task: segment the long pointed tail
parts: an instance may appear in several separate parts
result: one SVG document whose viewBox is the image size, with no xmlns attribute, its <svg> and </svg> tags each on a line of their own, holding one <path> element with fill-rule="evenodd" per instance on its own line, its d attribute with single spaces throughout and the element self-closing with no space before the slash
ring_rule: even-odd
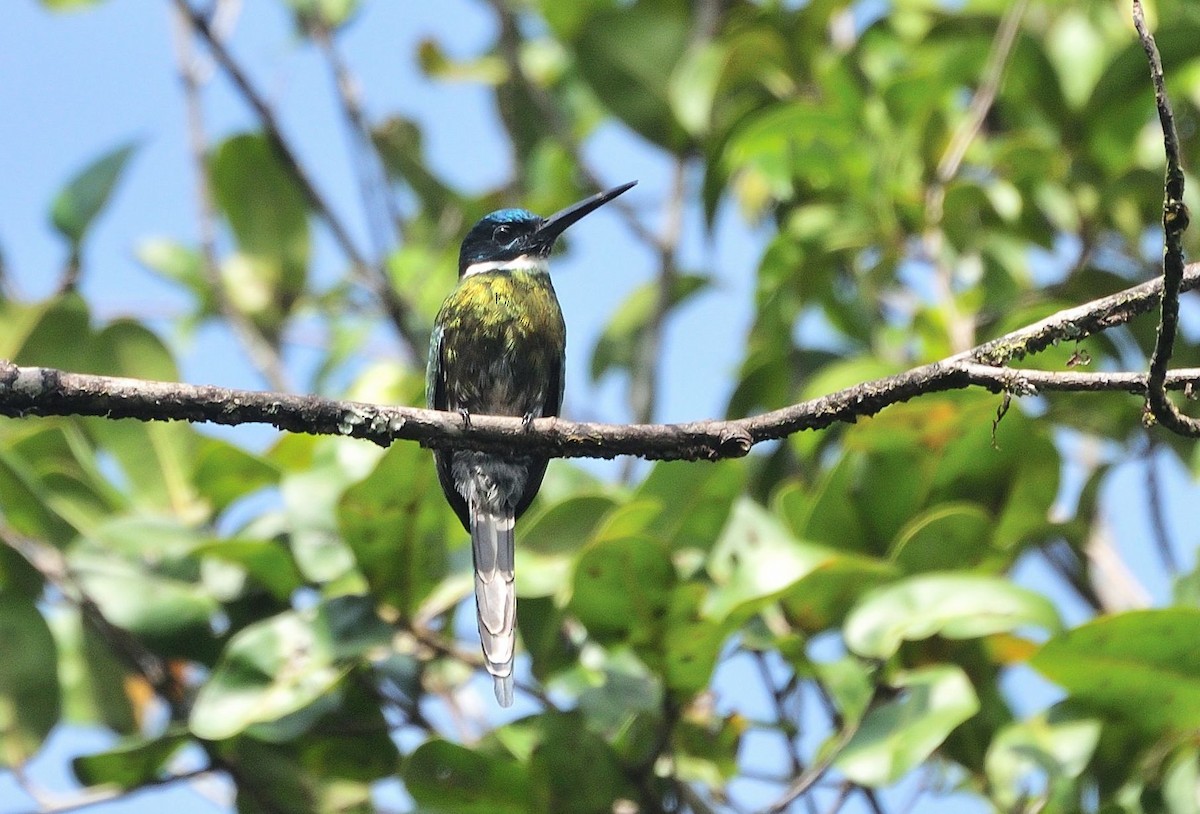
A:
<svg viewBox="0 0 1200 814">
<path fill-rule="evenodd" d="M 504 708 L 513 704 L 513 680 L 512 676 L 516 631 L 514 573 L 514 516 L 511 509 L 492 509 L 471 503 L 470 514 L 475 574 L 475 590 L 478 626 L 487 669 L 494 678 L 497 702 Z"/>
</svg>

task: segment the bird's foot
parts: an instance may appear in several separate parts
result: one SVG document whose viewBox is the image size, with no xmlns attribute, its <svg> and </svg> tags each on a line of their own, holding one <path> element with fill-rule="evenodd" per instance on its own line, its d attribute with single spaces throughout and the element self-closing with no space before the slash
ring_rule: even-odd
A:
<svg viewBox="0 0 1200 814">
<path fill-rule="evenodd" d="M 468 409 L 464 407 L 459 407 L 458 412 L 462 419 L 464 429 L 470 430 L 472 426 L 471 419 L 471 415 Z"/>
<path fill-rule="evenodd" d="M 526 412 L 522 417 L 522 431 L 530 431 L 532 428 L 533 422 L 536 417 L 534 413 L 530 412 Z"/>
</svg>

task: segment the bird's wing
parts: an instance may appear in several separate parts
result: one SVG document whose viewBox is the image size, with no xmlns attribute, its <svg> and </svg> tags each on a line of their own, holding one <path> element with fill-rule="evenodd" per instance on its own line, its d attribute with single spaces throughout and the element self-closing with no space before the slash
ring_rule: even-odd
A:
<svg viewBox="0 0 1200 814">
<path fill-rule="evenodd" d="M 546 395 L 541 415 L 544 417 L 560 415 L 564 393 L 564 365 L 561 361 L 552 365 L 547 384 Z M 540 488 L 548 463 L 547 458 L 537 458 L 532 461 L 528 473 L 525 487 L 515 507 L 515 515 L 518 519 L 528 508 Z"/>
<path fill-rule="evenodd" d="M 431 334 L 429 354 L 426 373 L 426 389 L 427 405 L 430 409 L 445 410 L 449 409 L 446 387 L 443 353 L 444 328 L 438 323 Z M 435 450 L 434 457 L 440 485 L 448 502 L 465 529 L 470 530 L 470 521 L 467 502 L 457 488 L 452 472 L 452 462 L 453 452 L 449 450 Z"/>
<path fill-rule="evenodd" d="M 442 351 L 444 332 L 442 325 L 437 324 L 431 333 L 425 381 L 426 388 L 427 406 L 431 409 L 446 410 L 445 383 L 442 356 Z"/>
</svg>

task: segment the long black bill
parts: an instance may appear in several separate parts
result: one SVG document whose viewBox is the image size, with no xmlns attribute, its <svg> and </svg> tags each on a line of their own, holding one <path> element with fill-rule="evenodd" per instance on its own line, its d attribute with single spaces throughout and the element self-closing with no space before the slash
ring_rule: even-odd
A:
<svg viewBox="0 0 1200 814">
<path fill-rule="evenodd" d="M 632 181 L 586 198 L 558 212 L 544 220 L 532 238 L 537 244 L 549 247 L 569 227 L 591 212 L 622 194 L 636 185 L 638 181 Z"/>
</svg>

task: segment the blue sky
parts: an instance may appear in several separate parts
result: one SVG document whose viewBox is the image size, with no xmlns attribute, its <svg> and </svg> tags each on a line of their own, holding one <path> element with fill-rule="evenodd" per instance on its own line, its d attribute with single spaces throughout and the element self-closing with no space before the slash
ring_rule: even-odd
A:
<svg viewBox="0 0 1200 814">
<path fill-rule="evenodd" d="M 141 268 L 132 255 L 138 241 L 155 235 L 195 241 L 195 205 L 180 86 L 175 73 L 170 4 L 161 0 L 109 0 L 89 12 L 50 15 L 32 0 L 9 0 L 0 11 L 0 247 L 24 298 L 43 297 L 53 290 L 66 250 L 49 225 L 48 207 L 63 183 L 98 154 L 134 138 L 140 146 L 130 170 L 89 239 L 83 290 L 102 320 L 123 314 L 148 319 L 171 341 L 167 318 L 183 309 L 181 293 Z M 370 1 L 342 37 L 343 49 L 360 80 L 372 120 L 398 112 L 423 124 L 429 161 L 447 180 L 473 190 L 502 184 L 512 171 L 487 91 L 467 84 L 431 83 L 423 78 L 413 60 L 416 42 L 431 36 L 453 57 L 469 57 L 488 47 L 495 30 L 484 5 L 460 0 L 409 3 Z M 688 208 L 683 266 L 716 269 L 717 285 L 673 319 L 668 332 L 658 419 L 676 422 L 721 414 L 750 314 L 753 276 L 766 232 L 746 225 L 729 206 L 721 211 L 715 242 L 702 240 L 699 210 Z M 324 65 L 314 50 L 296 37 L 279 2 L 246 1 L 231 47 L 279 111 L 286 134 L 334 207 L 347 218 L 361 247 L 368 243 L 343 131 Z M 593 340 L 627 294 L 654 276 L 653 259 L 632 242 L 617 218 L 603 210 L 572 229 L 572 253 L 557 260 L 554 279 L 570 326 L 567 410 L 574 418 L 625 421 L 623 383 L 614 379 L 593 387 L 586 375 Z M 626 196 L 657 230 L 671 170 L 661 154 L 619 126 L 606 126 L 586 143 L 585 154 L 607 184 L 639 179 L 641 184 Z M 1143 470 L 1130 464 L 1108 483 L 1114 540 L 1160 604 L 1168 600 L 1170 587 L 1150 553 L 1143 506 Z M 175 346 L 185 381 L 244 387 L 264 386 L 221 329 L 211 328 Z M 67 755 L 101 748 L 108 738 L 100 732 L 71 729 L 58 732 L 30 773 L 41 784 L 65 794 L 71 779 L 62 771 Z M 1196 494 L 1187 473 L 1174 460 L 1164 459 L 1172 531 L 1190 568 L 1198 536 L 1182 510 Z M 253 127 L 253 118 L 219 75 L 205 92 L 210 139 Z M 129 813 L 172 809 L 175 814 L 218 811 L 206 798 L 184 789 L 165 789 L 91 810 Z M 319 231 L 316 276 L 328 280 L 341 263 L 326 234 Z M 31 801 L 17 795 L 10 778 L 0 775 L 0 814 L 29 810 Z M 1025 677 L 1015 691 L 1035 710 L 1055 694 L 1035 678 Z M 300 329 L 287 358 L 300 367 L 311 364 L 310 344 L 321 339 Z M 1046 591 L 1055 584 L 1035 562 L 1018 568 L 1020 581 Z M 275 436 L 259 428 L 222 431 L 248 444 L 261 445 Z M 1053 594 L 1070 620 L 1082 613 L 1061 590 Z M 730 687 L 746 679 L 735 664 L 721 678 Z M 386 340 L 371 346 L 372 354 L 399 351 Z M 747 745 L 767 758 L 770 744 Z M 751 712 L 766 699 L 746 698 Z"/>
</svg>

